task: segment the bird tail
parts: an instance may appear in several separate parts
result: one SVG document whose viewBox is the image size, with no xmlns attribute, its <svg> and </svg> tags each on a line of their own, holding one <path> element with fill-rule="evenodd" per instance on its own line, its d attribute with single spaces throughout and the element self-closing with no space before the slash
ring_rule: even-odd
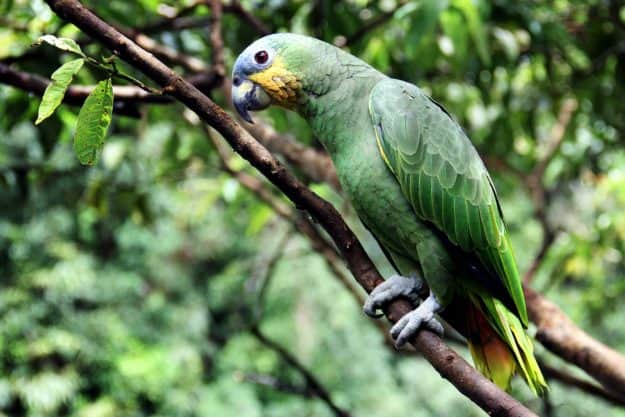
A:
<svg viewBox="0 0 625 417">
<path fill-rule="evenodd" d="M 481 295 L 472 295 L 469 310 L 466 316 L 466 334 L 470 351 L 477 369 L 501 388 L 507 390 L 510 386 L 510 381 L 516 370 L 520 373 L 534 394 L 541 395 L 546 391 L 547 385 L 533 352 L 533 344 L 517 316 L 511 312 L 498 300 L 492 297 Z"/>
</svg>

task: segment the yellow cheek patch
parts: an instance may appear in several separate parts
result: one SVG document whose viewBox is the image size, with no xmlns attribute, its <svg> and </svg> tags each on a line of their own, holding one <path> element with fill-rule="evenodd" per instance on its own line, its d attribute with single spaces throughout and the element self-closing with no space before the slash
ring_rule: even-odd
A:
<svg viewBox="0 0 625 417">
<path fill-rule="evenodd" d="M 250 76 L 249 79 L 263 88 L 272 99 L 278 104 L 287 108 L 292 108 L 296 106 L 299 93 L 301 89 L 301 83 L 295 75 L 286 69 L 284 63 L 280 57 L 276 57 L 271 66 L 264 70 Z"/>
</svg>

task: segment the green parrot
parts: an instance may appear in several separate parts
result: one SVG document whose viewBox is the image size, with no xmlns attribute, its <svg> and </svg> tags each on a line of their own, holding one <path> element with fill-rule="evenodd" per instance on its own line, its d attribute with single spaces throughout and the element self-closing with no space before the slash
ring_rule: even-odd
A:
<svg viewBox="0 0 625 417">
<path fill-rule="evenodd" d="M 415 85 L 388 77 L 356 57 L 320 40 L 295 34 L 282 33 L 265 36 L 251 44 L 237 58 L 233 71 L 232 97 L 235 108 L 246 121 L 252 122 L 249 111 L 261 110 L 273 104 L 296 111 L 305 118 L 333 160 L 341 185 L 362 221 L 375 237 L 398 273 L 390 277 L 368 296 L 363 310 L 370 316 L 378 317 L 376 311 L 398 297 L 408 297 L 416 307 L 392 327 L 391 334 L 399 348 L 423 326 L 442 335 L 441 317 L 465 336 L 477 369 L 502 388 L 507 389 L 514 373 L 519 372 L 535 394 L 542 394 L 547 386 L 533 353 L 532 341 L 525 331 L 528 321 L 522 286 L 502 211 L 491 179 L 479 155 L 461 128 L 447 112 Z M 424 290 L 429 292 L 422 302 L 419 296 Z"/>
</svg>

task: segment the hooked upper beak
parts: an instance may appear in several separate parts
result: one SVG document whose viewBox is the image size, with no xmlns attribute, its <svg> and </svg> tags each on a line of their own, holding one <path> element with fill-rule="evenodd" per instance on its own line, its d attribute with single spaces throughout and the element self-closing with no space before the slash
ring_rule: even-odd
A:
<svg viewBox="0 0 625 417">
<path fill-rule="evenodd" d="M 271 98 L 261 87 L 241 75 L 235 74 L 233 78 L 232 91 L 232 100 L 235 108 L 242 118 L 248 122 L 253 123 L 251 116 L 249 111 L 261 110 L 267 108 L 271 103 Z"/>
</svg>

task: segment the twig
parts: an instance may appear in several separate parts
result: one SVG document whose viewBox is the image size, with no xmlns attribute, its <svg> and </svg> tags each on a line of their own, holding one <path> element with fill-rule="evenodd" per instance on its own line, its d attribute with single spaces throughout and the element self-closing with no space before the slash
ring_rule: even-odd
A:
<svg viewBox="0 0 625 417">
<path fill-rule="evenodd" d="M 266 292 L 279 260 L 283 257 L 285 248 L 291 238 L 292 231 L 289 227 L 270 254 L 263 256 L 261 260 L 254 266 L 254 270 L 245 285 L 247 291 L 255 294 L 256 301 L 254 309 L 254 321 L 259 324 L 264 312 L 264 299 Z M 272 234 L 275 234 L 272 227 Z"/>
<path fill-rule="evenodd" d="M 236 15 L 256 31 L 260 35 L 266 35 L 272 33 L 272 30 L 264 23 L 254 15 L 246 10 L 241 4 L 239 0 L 232 0 L 229 5 L 224 6 L 224 11 Z"/>
<path fill-rule="evenodd" d="M 38 95 L 42 95 L 51 80 L 37 75 L 16 70 L 4 64 L 0 63 L 0 82 Z M 151 94 L 135 86 L 114 86 L 115 101 L 126 101 L 134 103 L 171 103 L 171 98 L 156 94 Z M 67 91 L 65 97 L 65 101 L 69 104 L 81 104 L 96 86 L 70 86 Z"/>
<path fill-rule="evenodd" d="M 221 0 L 207 0 L 211 7 L 210 30 L 209 32 L 212 51 L 212 65 L 213 69 L 217 75 L 223 78 L 225 75 L 224 52 L 224 46 L 223 42 L 221 21 L 222 17 L 222 5 Z"/>
<path fill-rule="evenodd" d="M 549 249 L 555 240 L 555 234 L 548 222 L 547 217 L 547 210 L 549 194 L 544 185 L 544 174 L 549 164 L 557 153 L 563 141 L 567 128 L 578 105 L 577 100 L 571 98 L 565 100 L 561 106 L 557 120 L 551 130 L 550 136 L 544 154 L 538 161 L 529 176 L 526 177 L 524 182 L 531 195 L 534 205 L 534 209 L 535 215 L 541 224 L 543 235 L 542 242 L 538 252 L 530 267 L 524 276 L 523 283 L 530 284 L 534 277 Z"/>
<path fill-rule="evenodd" d="M 217 105 L 152 55 L 141 48 L 92 13 L 76 0 L 46 0 L 54 12 L 103 44 L 126 61 L 163 87 L 165 92 L 175 97 L 221 134 L 233 148 L 261 172 L 299 207 L 305 207 L 332 238 L 359 284 L 369 292 L 383 281 L 376 268 L 353 233 L 333 206 L 308 189 L 285 169 L 270 152 L 255 140 Z M 437 336 L 426 330 L 422 330 L 411 341 L 440 373 L 489 414 L 497 416 L 536 416 L 532 412 L 480 374 Z M 384 312 L 393 322 L 411 311 L 411 305 L 406 301 L 399 300 L 392 303 Z"/>
<path fill-rule="evenodd" d="M 310 371 L 294 356 L 281 345 L 265 336 L 258 327 L 253 327 L 250 332 L 264 345 L 268 348 L 274 351 L 290 366 L 299 372 L 303 377 L 308 388 L 315 393 L 317 397 L 324 401 L 337 417 L 351 417 L 350 413 L 336 405 L 332 399 L 328 391 Z"/>
<path fill-rule="evenodd" d="M 132 117 L 139 117 L 140 115 L 135 105 L 140 104 L 169 104 L 173 102 L 172 97 L 159 94 L 150 94 L 136 86 L 130 85 L 126 86 L 112 86 L 115 98 L 114 105 L 114 112 L 120 114 Z M 37 95 L 41 97 L 52 80 L 47 78 L 14 69 L 0 62 L 0 83 L 6 84 Z M 87 96 L 92 92 L 95 86 L 69 86 L 62 102 L 71 105 L 82 105 Z M 188 80 L 199 89 L 206 92 L 218 86 L 217 81 L 209 74 L 200 74 Z"/>
<path fill-rule="evenodd" d="M 203 16 L 188 16 L 198 5 L 203 5 L 212 6 L 205 0 L 199 0 L 176 15 L 151 24 L 140 29 L 141 33 L 152 34 L 165 31 L 177 31 L 205 27 L 211 25 L 211 19 Z M 242 6 L 239 1 L 234 0 L 229 4 L 222 5 L 223 12 L 235 15 L 251 27 L 260 35 L 266 35 L 272 32 L 268 26 Z"/>
<path fill-rule="evenodd" d="M 179 65 L 193 73 L 204 73 L 212 70 L 201 59 L 188 55 L 182 53 L 159 43 L 145 34 L 139 31 L 130 29 L 126 29 L 121 32 L 134 41 L 143 48 L 153 53 L 154 55 L 168 63 L 174 65 Z"/>
<path fill-rule="evenodd" d="M 335 42 L 335 46 L 343 48 L 344 47 L 349 46 L 357 42 L 371 32 L 391 19 L 397 10 L 407 2 L 405 1 L 399 1 L 394 9 L 390 11 L 382 13 L 361 26 L 360 25 L 359 29 L 350 35 L 337 38 Z"/>
<path fill-rule="evenodd" d="M 205 4 L 205 0 L 197 0 L 187 6 L 180 9 L 176 12 L 160 20 L 147 25 L 142 27 L 140 31 L 148 34 L 152 33 L 156 33 L 168 30 L 174 26 L 176 21 L 182 18 L 191 14 L 201 5 Z"/>
<path fill-rule="evenodd" d="M 297 395 L 307 398 L 314 397 L 315 393 L 311 391 L 309 387 L 296 385 L 282 380 L 270 375 L 239 371 L 235 373 L 235 379 L 242 381 L 246 381 L 271 388 L 271 389 L 288 394 Z"/>
<path fill-rule="evenodd" d="M 562 144 L 568 126 L 569 126 L 572 116 L 578 105 L 577 99 L 569 98 L 564 100 L 560 109 L 557 120 L 551 130 L 548 142 L 546 144 L 544 154 L 538 161 L 528 179 L 529 187 L 539 193 L 543 179 L 545 170 L 556 154 Z"/>
<path fill-rule="evenodd" d="M 551 247 L 555 241 L 556 235 L 549 227 L 546 223 L 546 218 L 545 221 L 541 221 L 543 232 L 543 237 L 538 251 L 529 267 L 525 273 L 523 277 L 523 283 L 530 285 L 548 252 Z"/>
</svg>

